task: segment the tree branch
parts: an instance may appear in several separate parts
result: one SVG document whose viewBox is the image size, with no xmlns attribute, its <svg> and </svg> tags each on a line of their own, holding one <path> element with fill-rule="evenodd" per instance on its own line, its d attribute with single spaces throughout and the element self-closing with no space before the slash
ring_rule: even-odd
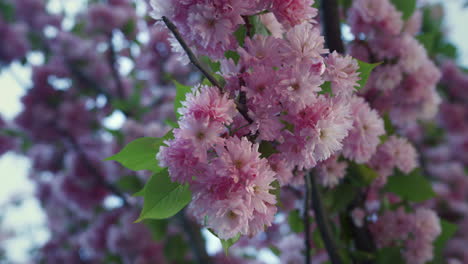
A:
<svg viewBox="0 0 468 264">
<path fill-rule="evenodd" d="M 342 36 L 341 31 L 340 19 L 339 8 L 338 0 L 321 0 L 322 19 L 322 23 L 324 30 L 324 34 L 327 46 L 330 52 L 335 51 L 341 53 L 345 53 L 344 45 L 341 36 Z"/>
<path fill-rule="evenodd" d="M 183 210 L 176 216 L 179 220 L 181 225 L 188 237 L 191 243 L 190 244 L 196 263 L 203 264 L 211 264 L 212 262 L 211 258 L 207 253 L 205 247 L 205 240 L 201 234 L 199 226 L 188 218 L 185 214 L 185 210 Z"/>
<path fill-rule="evenodd" d="M 123 205 L 126 207 L 130 206 L 130 205 L 124 193 L 120 191 L 117 187 L 110 183 L 106 181 L 99 171 L 88 158 L 85 151 L 82 148 L 76 141 L 74 137 L 67 132 L 61 129 L 58 129 L 64 137 L 70 143 L 72 147 L 80 156 L 83 160 L 85 166 L 89 170 L 95 175 L 97 180 L 99 184 L 101 184 L 107 188 L 110 192 L 122 199 Z"/>
<path fill-rule="evenodd" d="M 310 253 L 311 247 L 310 226 L 310 222 L 309 209 L 310 205 L 309 204 L 311 200 L 311 192 L 312 186 L 310 177 L 306 173 L 305 178 L 306 188 L 306 192 L 304 198 L 304 224 L 305 242 L 304 240 L 305 248 L 305 264 L 310 264 L 311 262 L 311 251 Z"/>
<path fill-rule="evenodd" d="M 117 56 L 116 52 L 115 47 L 112 40 L 112 33 L 109 37 L 108 46 L 109 44 L 109 64 L 111 68 L 111 72 L 113 77 L 114 78 L 117 89 L 117 94 L 120 99 L 124 99 L 125 97 L 123 84 L 117 67 Z"/>
<path fill-rule="evenodd" d="M 173 34 L 184 50 L 189 58 L 191 62 L 197 69 L 201 71 L 204 76 L 215 86 L 219 89 L 221 93 L 224 93 L 223 89 L 221 85 L 203 66 L 192 51 L 183 38 L 180 34 L 177 28 L 167 17 L 163 16 L 162 19 L 168 28 Z"/>
<path fill-rule="evenodd" d="M 314 211 L 315 217 L 319 231 L 323 240 L 331 262 L 333 264 L 342 264 L 341 258 L 339 254 L 338 249 L 335 243 L 328 225 L 327 220 L 318 188 L 315 178 L 311 170 L 305 178 L 310 182 L 312 201 L 312 207 Z"/>
</svg>

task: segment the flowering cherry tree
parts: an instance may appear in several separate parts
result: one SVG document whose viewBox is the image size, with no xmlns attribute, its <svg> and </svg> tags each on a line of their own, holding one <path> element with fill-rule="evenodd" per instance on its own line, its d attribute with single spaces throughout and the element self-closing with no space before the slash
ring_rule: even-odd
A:
<svg viewBox="0 0 468 264">
<path fill-rule="evenodd" d="M 31 179 L 37 185 L 37 195 L 47 215 L 50 240 L 37 250 L 34 260 L 43 263 L 267 263 L 275 258 L 281 263 L 446 263 L 465 263 L 468 257 L 463 249 L 468 241 L 463 229 L 466 225 L 467 156 L 455 150 L 468 146 L 466 134 L 466 85 L 468 78 L 453 62 L 455 47 L 444 40 L 439 5 L 416 5 L 416 1 L 388 0 L 321 1 L 305 0 L 165 0 L 137 1 L 123 0 L 89 1 L 87 8 L 72 16 L 65 11 L 53 14 L 42 0 L 0 0 L 0 35 L 15 45 L 0 46 L 0 63 L 6 66 L 19 61 L 32 67 L 32 85 L 22 99 L 24 108 L 13 121 L 0 121 L 0 154 L 10 150 L 27 155 L 32 160 Z M 205 245 L 209 233 L 219 238 L 224 251 L 208 255 Z M 124 115 L 124 124 L 116 129 L 106 124 L 116 114 Z M 258 258 L 251 250 L 273 252 L 271 259 Z M 352 34 L 343 41 L 341 28 L 347 26 Z M 34 63 L 31 55 L 41 54 L 43 62 Z"/>
</svg>

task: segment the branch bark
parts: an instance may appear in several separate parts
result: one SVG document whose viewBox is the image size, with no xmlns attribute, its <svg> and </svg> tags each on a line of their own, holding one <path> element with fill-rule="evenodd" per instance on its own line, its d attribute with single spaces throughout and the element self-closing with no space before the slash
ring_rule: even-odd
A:
<svg viewBox="0 0 468 264">
<path fill-rule="evenodd" d="M 311 200 L 311 193 L 312 185 L 311 180 L 308 174 L 307 174 L 303 177 L 305 177 L 306 188 L 306 192 L 304 198 L 304 221 L 305 245 L 305 264 L 310 264 L 311 262 L 311 251 L 310 253 L 311 245 L 310 222 L 309 209 L 310 205 L 309 204 Z"/>
<path fill-rule="evenodd" d="M 209 264 L 213 263 L 210 257 L 207 253 L 205 247 L 205 240 L 203 237 L 199 227 L 196 223 L 190 220 L 185 214 L 185 209 L 176 216 L 179 220 L 181 225 L 188 237 L 190 241 L 190 246 L 193 253 L 195 259 L 198 264 Z"/>
<path fill-rule="evenodd" d="M 341 53 L 345 53 L 344 45 L 342 39 L 340 20 L 339 7 L 338 0 L 321 0 L 321 9 L 322 13 L 321 14 L 322 22 L 326 44 L 330 52 L 335 51 Z"/>
<path fill-rule="evenodd" d="M 306 177 L 306 179 L 309 183 L 311 189 L 312 203 L 312 207 L 314 211 L 315 217 L 319 231 L 324 242 L 329 257 L 332 264 L 341 264 L 342 262 L 341 258 L 339 254 L 338 249 L 335 243 L 331 232 L 327 222 L 327 218 L 324 210 L 321 198 L 315 178 L 311 170 Z"/>
</svg>

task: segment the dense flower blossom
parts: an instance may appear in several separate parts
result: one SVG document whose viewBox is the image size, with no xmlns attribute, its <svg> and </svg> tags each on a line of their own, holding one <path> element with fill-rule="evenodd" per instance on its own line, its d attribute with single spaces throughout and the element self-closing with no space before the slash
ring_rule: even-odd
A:
<svg viewBox="0 0 468 264">
<path fill-rule="evenodd" d="M 370 161 L 371 166 L 373 166 L 379 173 L 381 177 L 385 178 L 389 176 L 393 173 L 393 169 L 396 168 L 407 174 L 417 167 L 418 164 L 417 153 L 414 147 L 407 140 L 403 138 L 399 138 L 395 136 L 391 136 L 386 142 L 380 145 L 377 149 L 377 151 Z"/>
<path fill-rule="evenodd" d="M 10 63 L 16 59 L 20 59 L 25 56 L 27 51 L 29 48 L 29 44 L 27 40 L 27 29 L 25 25 L 19 24 L 9 24 L 4 21 L 0 17 L 0 37 L 4 43 L 10 43 L 7 45 L 3 45 L 0 48 L 0 63 Z"/>
<path fill-rule="evenodd" d="M 254 145 L 245 138 L 232 137 L 226 140 L 225 146 L 219 146 L 216 151 L 219 157 L 212 160 L 208 173 L 198 176 L 193 183 L 194 199 L 192 203 L 194 215 L 198 216 L 200 221 L 204 221 L 207 215 L 207 226 L 212 228 L 222 238 L 231 238 L 238 234 L 253 235 L 263 230 L 264 226 L 271 225 L 276 209 L 274 205 L 277 199 L 270 192 L 272 183 L 275 179 L 275 174 L 271 169 L 266 159 L 261 159 L 258 150 L 258 145 Z"/>
<path fill-rule="evenodd" d="M 350 131 L 348 137 L 344 140 L 343 155 L 347 158 L 355 161 L 358 163 L 363 163 L 369 161 L 372 156 L 375 152 L 377 147 L 380 142 L 380 138 L 385 132 L 383 120 L 379 117 L 377 112 L 369 107 L 362 97 L 351 97 L 351 102 L 352 116 L 354 120 L 353 127 Z"/>
<path fill-rule="evenodd" d="M 322 185 L 328 187 L 334 187 L 338 185 L 340 181 L 344 177 L 346 173 L 346 169 L 348 164 L 345 162 L 338 161 L 338 156 L 333 156 L 318 164 L 316 172 L 320 179 Z"/>
<path fill-rule="evenodd" d="M 358 70 L 359 68 L 357 61 L 348 55 L 344 57 L 340 55 L 335 51 L 326 58 L 325 62 L 327 66 L 327 80 L 332 82 L 332 90 L 334 94 L 339 95 L 347 95 L 351 94 L 356 86 L 360 86 L 357 83 L 360 79 Z"/>
<path fill-rule="evenodd" d="M 317 15 L 317 9 L 313 8 L 314 0 L 273 0 L 272 8 L 272 12 L 281 23 L 287 27 L 291 27 L 300 24 L 304 22 L 314 22 L 313 18 Z"/>
<path fill-rule="evenodd" d="M 389 0 L 372 1 L 368 0 L 359 0 L 354 2 L 348 13 L 348 20 L 352 31 L 356 38 L 350 49 L 352 55 L 369 62 L 374 62 L 384 61 L 383 65 L 377 67 L 375 74 L 370 78 L 363 92 L 369 103 L 381 113 L 388 112 L 393 123 L 400 127 L 406 127 L 415 120 L 428 120 L 434 117 L 436 113 L 441 100 L 435 88 L 440 78 L 440 73 L 428 56 L 425 49 L 416 39 L 414 35 L 421 22 L 422 16 L 415 14 L 408 23 L 407 28 L 403 30 L 402 15 Z"/>
<path fill-rule="evenodd" d="M 401 208 L 395 211 L 388 211 L 381 215 L 377 221 L 371 225 L 371 231 L 379 247 L 385 247 L 390 246 L 399 241 L 403 241 L 403 255 L 407 263 L 425 263 L 433 258 L 433 247 L 432 243 L 441 232 L 439 219 L 433 210 L 419 208 L 413 213 L 407 213 Z"/>
</svg>

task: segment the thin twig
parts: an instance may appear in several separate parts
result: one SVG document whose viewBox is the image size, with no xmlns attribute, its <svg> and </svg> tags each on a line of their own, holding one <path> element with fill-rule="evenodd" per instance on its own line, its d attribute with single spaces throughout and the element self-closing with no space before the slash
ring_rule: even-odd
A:
<svg viewBox="0 0 468 264">
<path fill-rule="evenodd" d="M 310 226 L 309 204 L 311 199 L 311 189 L 312 187 L 310 178 L 307 174 L 303 177 L 305 177 L 306 187 L 306 192 L 304 198 L 304 229 L 305 237 L 304 241 L 305 247 L 305 264 L 310 264 L 311 262 L 311 251 L 310 253 L 311 247 Z"/>
<path fill-rule="evenodd" d="M 208 70 L 206 70 L 186 43 L 182 36 L 180 34 L 177 28 L 167 17 L 163 16 L 162 19 L 168 28 L 173 34 L 184 50 L 189 58 L 192 64 L 201 71 L 204 76 L 215 86 L 219 89 L 222 94 L 224 92 L 222 87 L 220 83 L 210 74 Z"/>
<path fill-rule="evenodd" d="M 324 243 L 329 257 L 332 264 L 342 264 L 341 258 L 339 255 L 338 249 L 335 243 L 330 230 L 325 213 L 322 202 L 321 197 L 319 193 L 317 184 L 314 176 L 311 170 L 307 176 L 308 180 L 310 181 L 312 201 L 312 208 L 313 208 L 318 228 Z"/>
</svg>

